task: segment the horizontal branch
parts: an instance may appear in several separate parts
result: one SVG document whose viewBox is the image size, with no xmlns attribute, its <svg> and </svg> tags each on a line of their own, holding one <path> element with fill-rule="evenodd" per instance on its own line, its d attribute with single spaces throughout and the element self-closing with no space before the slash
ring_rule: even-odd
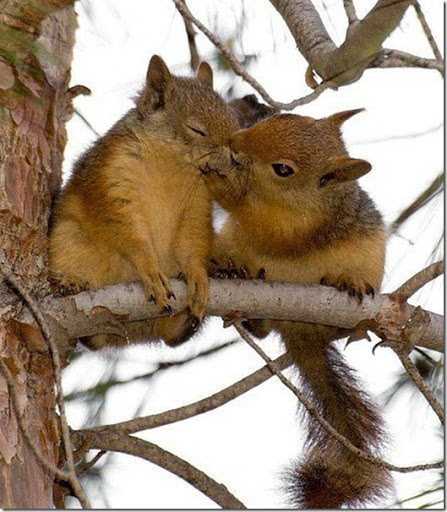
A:
<svg viewBox="0 0 447 512">
<path fill-rule="evenodd" d="M 444 351 L 443 333 L 444 329 L 443 316 L 411 306 L 390 295 L 378 295 L 373 299 L 366 296 L 360 305 L 351 297 L 332 288 L 317 285 L 307 286 L 285 283 L 274 283 L 255 280 L 242 281 L 238 280 L 222 281 L 210 279 L 210 289 L 207 309 L 208 315 L 227 316 L 237 310 L 245 318 L 301 321 L 353 329 L 361 322 L 369 321 L 368 328 L 393 341 L 408 343 L 407 337 L 409 333 L 407 324 L 415 310 L 424 312 L 424 325 L 418 325 L 418 338 L 412 342 L 419 346 L 439 351 Z M 94 291 L 85 291 L 73 296 L 58 298 L 48 297 L 41 302 L 41 308 L 55 327 L 64 331 L 69 339 L 101 333 L 116 333 L 120 323 L 162 316 L 162 312 L 157 306 L 146 301 L 141 285 L 137 282 L 110 286 Z M 175 312 L 186 308 L 186 285 L 181 281 L 171 280 L 172 288 L 177 298 L 172 302 Z M 23 313 L 19 321 L 34 323 L 31 315 Z"/>
</svg>

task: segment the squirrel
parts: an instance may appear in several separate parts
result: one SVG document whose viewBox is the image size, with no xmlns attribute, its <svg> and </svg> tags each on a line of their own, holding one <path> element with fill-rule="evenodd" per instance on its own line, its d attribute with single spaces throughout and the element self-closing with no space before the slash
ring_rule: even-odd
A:
<svg viewBox="0 0 447 512">
<path fill-rule="evenodd" d="M 213 71 L 205 61 L 199 67 L 195 78 L 173 76 L 161 57 L 154 55 L 149 62 L 145 85 L 136 98 L 136 106 L 125 114 L 111 129 L 80 157 L 67 184 L 56 201 L 52 216 L 49 249 L 50 270 L 52 278 L 62 284 L 95 287 L 140 280 L 148 300 L 152 300 L 166 312 L 172 314 L 171 298 L 175 298 L 170 288 L 169 277 L 184 276 L 187 284 L 189 311 L 144 322 L 132 322 L 126 325 L 127 338 L 112 334 L 100 334 L 80 340 L 93 350 L 108 346 L 118 346 L 140 341 L 145 337 L 158 338 L 173 346 L 185 341 L 196 331 L 205 311 L 208 294 L 207 262 L 212 243 L 212 201 L 199 169 L 224 168 L 233 165 L 228 143 L 231 133 L 239 128 L 235 113 L 213 89 Z"/>
<path fill-rule="evenodd" d="M 363 109 L 340 112 L 320 120 L 292 114 L 277 114 L 233 134 L 230 145 L 239 166 L 228 173 L 207 173 L 206 179 L 213 196 L 230 213 L 221 230 L 215 237 L 213 259 L 228 277 L 255 276 L 259 270 L 267 281 L 282 281 L 305 284 L 322 284 L 335 287 L 361 302 L 365 294 L 373 295 L 380 287 L 384 271 L 386 235 L 383 221 L 372 200 L 356 181 L 372 168 L 366 160 L 350 158 L 342 138 L 341 125 Z M 253 320 L 244 320 L 243 325 L 257 337 L 263 338 L 273 329 L 279 332 L 299 371 L 303 388 L 316 404 L 322 416 L 354 445 L 370 454 L 379 451 L 385 440 L 381 416 L 358 383 L 354 372 L 331 342 L 345 336 L 348 330 L 302 322 Z M 327 433 L 315 419 L 307 414 L 307 436 L 304 456 L 286 476 L 286 489 L 295 507 L 302 508 L 326 508 L 355 507 L 386 495 L 392 481 L 389 472 L 356 456 Z"/>
</svg>

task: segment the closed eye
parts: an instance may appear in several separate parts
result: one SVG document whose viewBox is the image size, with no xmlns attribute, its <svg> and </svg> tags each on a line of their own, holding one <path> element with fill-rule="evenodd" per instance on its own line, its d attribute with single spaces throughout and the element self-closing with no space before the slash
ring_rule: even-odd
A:
<svg viewBox="0 0 447 512">
<path fill-rule="evenodd" d="M 187 124 L 186 126 L 192 131 L 197 134 L 201 136 L 206 137 L 207 135 L 204 131 L 200 129 Z"/>
</svg>

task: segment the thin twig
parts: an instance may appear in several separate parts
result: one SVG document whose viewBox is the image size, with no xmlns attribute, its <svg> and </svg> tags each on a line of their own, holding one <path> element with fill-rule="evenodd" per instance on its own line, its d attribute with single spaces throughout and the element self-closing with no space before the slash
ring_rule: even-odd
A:
<svg viewBox="0 0 447 512">
<path fill-rule="evenodd" d="M 192 71 L 196 71 L 200 63 L 200 57 L 197 46 L 195 38 L 196 34 L 192 24 L 190 20 L 186 16 L 182 16 L 185 27 L 188 43 L 190 54 L 190 66 Z M 185 4 L 186 6 L 186 0 L 181 0 Z"/>
<path fill-rule="evenodd" d="M 81 475 L 89 471 L 103 456 L 107 454 L 107 451 L 103 450 L 100 450 L 94 457 L 92 460 L 79 464 L 77 468 L 78 474 Z"/>
<path fill-rule="evenodd" d="M 11 271 L 2 270 L 4 277 L 19 294 L 27 304 L 41 328 L 43 334 L 50 348 L 53 362 L 57 394 L 57 401 L 59 408 L 63 442 L 67 461 L 69 480 L 75 494 L 84 508 L 91 508 L 91 504 L 82 487 L 76 474 L 73 455 L 73 448 L 71 442 L 69 429 L 66 416 L 65 405 L 61 377 L 61 363 L 58 349 L 56 344 L 53 339 L 50 327 L 44 316 L 41 312 L 37 303 L 24 286 L 19 281 Z"/>
<path fill-rule="evenodd" d="M 391 233 L 395 233 L 400 227 L 406 221 L 421 208 L 427 204 L 439 194 L 442 192 L 444 184 L 444 174 L 442 171 L 425 190 L 420 193 L 418 197 L 402 212 L 401 212 L 397 218 L 392 224 L 390 229 Z"/>
<path fill-rule="evenodd" d="M 356 11 L 353 0 L 343 0 L 344 6 L 345 11 L 348 19 L 349 25 L 350 25 L 359 21 L 357 16 Z"/>
<path fill-rule="evenodd" d="M 430 265 L 416 274 L 414 275 L 393 292 L 393 295 L 399 296 L 401 300 L 407 300 L 426 284 L 444 273 L 444 261 L 439 261 Z"/>
<path fill-rule="evenodd" d="M 246 509 L 246 506 L 239 500 L 222 484 L 217 482 L 206 474 L 183 459 L 168 451 L 150 442 L 135 437 L 120 433 L 106 431 L 88 435 L 88 442 L 90 447 L 110 451 L 114 451 L 131 455 L 145 459 L 178 476 L 187 482 L 223 508 L 228 509 Z"/>
<path fill-rule="evenodd" d="M 215 409 L 244 394 L 272 377 L 271 369 L 266 365 L 246 377 L 210 396 L 187 405 L 160 413 L 113 424 L 95 427 L 84 431 L 80 431 L 81 435 L 85 432 L 107 430 L 115 431 L 129 434 L 134 433 L 184 420 L 204 413 Z M 291 358 L 288 353 L 283 355 L 274 360 L 275 365 L 281 370 L 286 368 L 292 364 Z"/>
<path fill-rule="evenodd" d="M 424 14 L 418 0 L 414 0 L 413 5 L 420 23 L 428 41 L 437 60 L 442 62 L 443 58 L 438 46 L 434 38 L 433 34 Z"/>
<path fill-rule="evenodd" d="M 196 18 L 192 14 L 188 8 L 182 0 L 173 0 L 177 9 L 184 19 L 188 19 L 192 23 L 219 49 L 222 54 L 228 61 L 234 72 L 252 86 L 261 96 L 266 102 L 278 110 L 291 110 L 299 106 L 309 103 L 315 99 L 325 90 L 330 86 L 324 82 L 311 93 L 301 98 L 299 98 L 288 103 L 284 103 L 276 101 L 269 95 L 265 89 L 255 78 L 248 74 L 242 65 L 228 48 L 206 27 Z"/>
<path fill-rule="evenodd" d="M 406 352 L 398 347 L 392 347 L 398 356 L 408 374 L 424 396 L 436 414 L 443 425 L 444 425 L 444 410 L 442 406 L 436 398 L 433 393 L 420 374 L 418 370 Z"/>
<path fill-rule="evenodd" d="M 404 473 L 443 467 L 443 462 L 403 467 L 395 466 L 369 454 L 358 448 L 342 435 L 320 415 L 316 407 L 306 398 L 304 394 L 285 377 L 277 366 L 255 342 L 243 327 L 239 321 L 234 325 L 240 335 L 260 356 L 267 364 L 271 370 L 280 379 L 283 384 L 291 390 L 313 418 L 317 420 L 323 428 L 346 448 L 359 457 L 373 464 L 387 469 L 391 471 Z"/>
</svg>

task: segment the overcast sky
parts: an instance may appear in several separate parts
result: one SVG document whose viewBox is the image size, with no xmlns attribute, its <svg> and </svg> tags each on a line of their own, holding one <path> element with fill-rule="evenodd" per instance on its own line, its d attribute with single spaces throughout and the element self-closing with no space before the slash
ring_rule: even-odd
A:
<svg viewBox="0 0 447 512">
<path fill-rule="evenodd" d="M 369 160 L 374 168 L 360 183 L 370 193 L 388 223 L 392 221 L 443 168 L 443 83 L 438 72 L 427 70 L 368 70 L 359 82 L 336 91 L 326 91 L 317 101 L 297 109 L 297 113 L 320 117 L 346 109 L 365 107 L 367 112 L 346 123 L 344 135 L 352 156 Z M 185 459 L 224 484 L 250 508 L 271 508 L 285 506 L 277 475 L 301 450 L 303 435 L 296 414 L 296 398 L 284 387 L 273 379 L 212 413 L 140 434 Z M 94 94 L 76 99 L 76 107 L 101 135 L 133 105 L 131 99 L 143 82 L 150 56 L 159 53 L 176 74 L 189 74 L 189 54 L 181 18 L 169 0 L 84 0 L 76 3 L 79 20 L 71 83 L 87 85 Z M 250 348 L 239 343 L 203 361 L 199 360 L 180 368 L 164 372 L 147 386 L 135 382 L 112 392 L 104 416 L 105 423 L 130 419 L 144 398 L 141 415 L 159 412 L 203 398 L 245 376 L 263 364 Z M 247 24 L 242 40 L 244 52 L 259 55 L 249 70 L 275 99 L 286 102 L 309 93 L 303 79 L 307 64 L 298 52 L 285 24 L 267 0 L 245 2 Z M 189 485 L 149 463 L 119 455 L 105 477 L 109 504 L 115 508 L 215 508 L 213 503 Z M 435 435 L 436 419 L 416 396 L 403 396 L 394 407 L 382 409 L 390 430 L 390 444 L 385 459 L 399 465 L 430 462 L 439 459 L 442 443 Z M 432 260 L 432 251 L 443 229 L 443 205 L 441 197 L 413 217 L 388 244 L 384 290 L 388 292 Z M 142 346 L 123 351 L 117 377 L 124 378 L 147 372 L 156 361 L 183 358 L 236 335 L 232 329 L 223 330 L 220 319 L 211 319 L 201 335 L 178 349 Z M 351 364 L 358 369 L 367 387 L 376 398 L 393 382 L 401 367 L 389 349 L 378 349 L 373 357 L 368 342 L 351 345 L 345 353 Z M 241 0 L 188 0 L 189 8 L 222 38 L 234 35 L 241 15 Z M 102 376 L 107 362 L 105 354 L 88 354 L 66 370 L 64 380 L 66 392 L 95 384 Z M 385 45 L 426 57 L 433 56 L 412 9 Z M 67 177 L 76 158 L 97 138 L 76 115 L 68 124 L 69 139 L 65 155 L 64 172 Z M 344 39 L 346 23 L 341 0 L 313 0 L 331 35 L 338 44 Z M 401 499 L 414 494 L 434 478 L 431 473 L 397 474 L 396 493 Z M 412 301 L 440 314 L 443 310 L 443 290 L 440 278 L 415 295 Z M 440 47 L 443 40 L 443 4 L 441 0 L 420 0 Z M 68 407 L 70 424 L 77 428 L 85 418 L 85 407 L 80 405 Z M 273 356 L 282 352 L 279 340 L 272 336 L 260 344 Z M 202 58 L 214 55 L 214 50 L 201 34 L 196 38 Z M 225 91 L 230 83 L 228 74 L 216 73 L 216 90 Z M 233 81 L 238 95 L 254 92 L 239 77 Z M 361 16 L 376 2 L 368 0 L 356 1 Z M 102 506 L 100 498 L 92 495 L 93 505 Z"/>
</svg>

